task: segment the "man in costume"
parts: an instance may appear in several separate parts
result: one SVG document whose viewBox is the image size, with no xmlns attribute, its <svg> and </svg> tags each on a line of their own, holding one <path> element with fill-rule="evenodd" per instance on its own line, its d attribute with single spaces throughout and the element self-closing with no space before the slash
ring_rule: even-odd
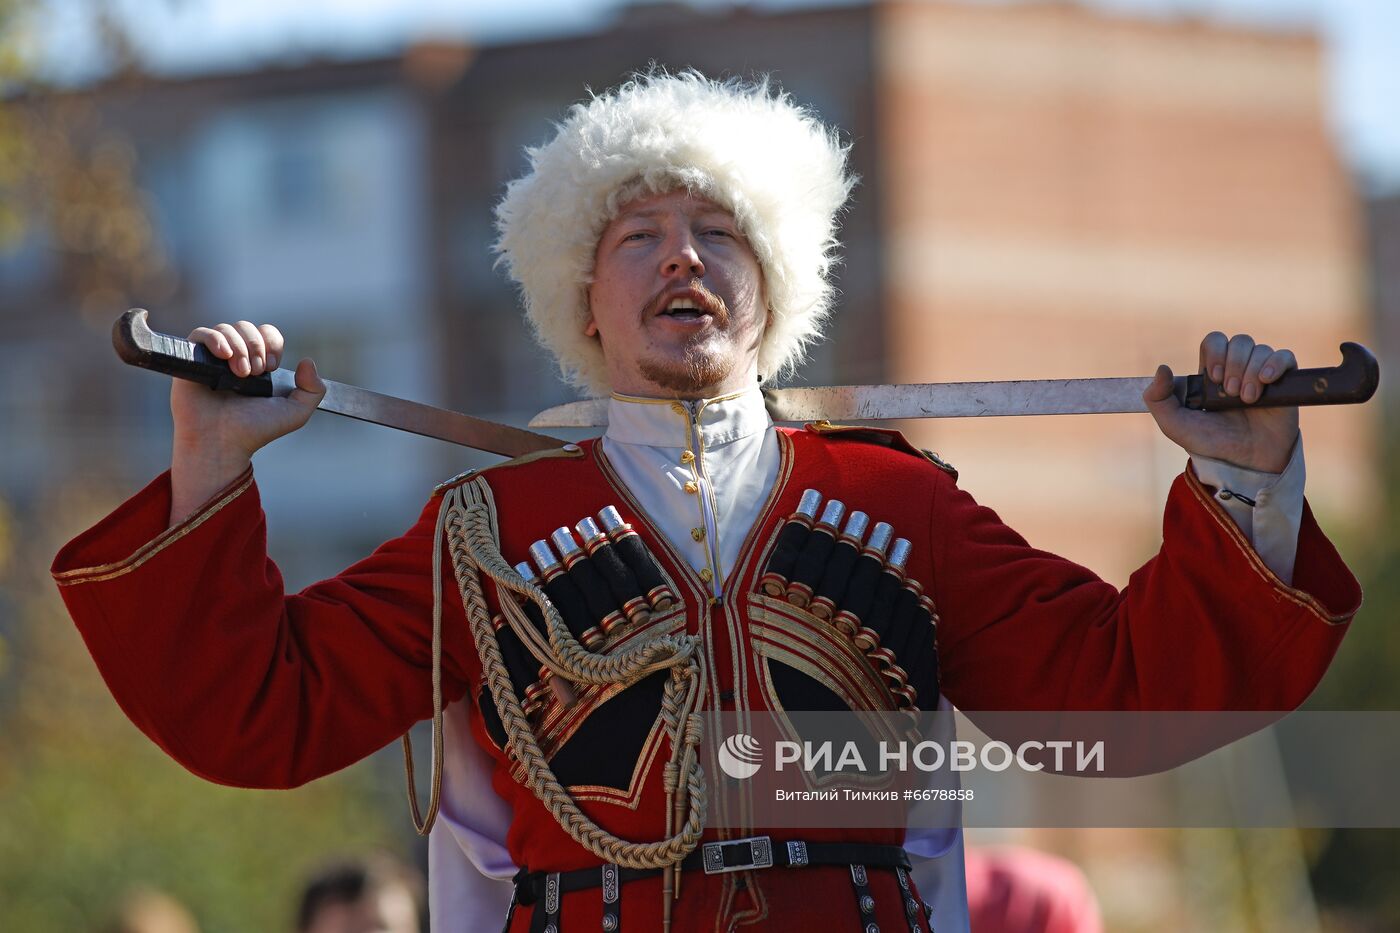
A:
<svg viewBox="0 0 1400 933">
<path fill-rule="evenodd" d="M 286 399 L 238 399 L 178 381 L 172 389 L 175 436 L 172 469 L 58 554 L 53 574 L 112 693 L 138 727 L 194 773 L 225 784 L 290 788 L 359 760 L 447 704 L 440 816 L 430 845 L 433 929 L 486 929 L 476 871 L 516 878 L 509 931 L 648 930 L 945 930 L 966 928 L 959 835 L 879 830 L 762 831 L 743 813 L 708 813 L 701 773 L 717 774 L 713 743 L 700 746 L 700 713 L 843 709 L 1293 709 L 1324 671 L 1361 599 L 1358 586 L 1302 502 L 1303 464 L 1296 409 L 1187 412 L 1174 400 L 1166 366 L 1144 394 L 1161 429 L 1193 455 L 1167 498 L 1162 550 L 1120 591 L 1073 563 L 1034 549 L 956 486 L 956 472 L 888 430 L 772 426 L 757 386 L 798 363 L 828 310 L 837 214 L 853 186 L 836 134 L 766 85 L 717 83 L 692 73 L 644 77 L 575 107 L 499 205 L 500 255 L 521 289 L 534 331 L 576 386 L 611 397 L 605 437 L 458 477 L 437 488 L 414 527 L 336 577 L 288 597 L 267 554 L 251 454 L 309 419 L 323 389 L 310 360 L 297 365 L 298 390 Z M 786 529 L 817 527 L 883 567 L 910 611 L 901 627 L 872 630 L 879 605 L 859 609 L 779 563 Z M 1201 343 L 1202 371 L 1247 402 L 1294 364 L 1292 353 L 1213 333 Z M 285 350 L 276 328 L 239 321 L 193 333 L 240 376 L 277 366 Z M 946 866 L 936 890 L 915 890 L 905 847 Z"/>
</svg>

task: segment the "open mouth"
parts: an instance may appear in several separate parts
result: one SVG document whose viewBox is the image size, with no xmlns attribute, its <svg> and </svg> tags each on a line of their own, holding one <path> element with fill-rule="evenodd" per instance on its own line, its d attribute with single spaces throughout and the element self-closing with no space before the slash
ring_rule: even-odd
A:
<svg viewBox="0 0 1400 933">
<path fill-rule="evenodd" d="M 689 321 L 693 322 L 715 317 L 715 312 L 707 307 L 700 301 L 692 297 L 682 296 L 672 299 L 660 313 L 661 316 L 669 317 L 678 321 Z"/>
</svg>

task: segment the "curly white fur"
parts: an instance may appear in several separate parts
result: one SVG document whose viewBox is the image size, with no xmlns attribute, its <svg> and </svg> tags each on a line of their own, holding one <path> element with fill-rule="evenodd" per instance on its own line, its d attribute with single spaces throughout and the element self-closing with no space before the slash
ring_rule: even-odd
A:
<svg viewBox="0 0 1400 933">
<path fill-rule="evenodd" d="M 820 335 L 833 295 L 828 275 L 837 258 L 836 217 L 856 180 L 846 173 L 846 150 L 834 132 L 767 82 L 713 81 L 694 71 L 640 75 L 612 92 L 575 105 L 548 144 L 527 150 L 532 171 L 510 184 L 496 211 L 499 237 L 495 248 L 523 295 L 527 316 L 538 340 L 553 353 L 566 380 L 597 396 L 611 390 L 600 344 L 583 333 L 597 240 L 622 205 L 634 197 L 683 189 L 705 196 L 731 212 L 761 264 L 771 316 L 759 353 L 759 371 L 766 378 L 778 377 L 803 359 L 807 348 Z"/>
</svg>

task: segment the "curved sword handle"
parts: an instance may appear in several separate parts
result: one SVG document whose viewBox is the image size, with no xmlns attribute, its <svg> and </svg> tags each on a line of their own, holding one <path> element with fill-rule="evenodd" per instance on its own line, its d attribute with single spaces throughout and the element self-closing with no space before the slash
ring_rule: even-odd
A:
<svg viewBox="0 0 1400 933">
<path fill-rule="evenodd" d="M 1361 403 L 1370 399 L 1378 388 L 1380 376 L 1378 361 L 1368 349 L 1354 342 L 1345 342 L 1340 345 L 1342 364 L 1334 366 L 1290 371 L 1273 383 L 1263 386 L 1260 398 L 1248 406 L 1239 398 L 1225 395 L 1222 387 L 1198 374 L 1176 378 L 1175 394 L 1185 407 L 1197 410 L 1216 411 L 1246 408 L 1320 405 Z"/>
<path fill-rule="evenodd" d="M 171 376 L 196 382 L 217 390 L 226 390 L 247 396 L 262 397 L 283 396 L 288 395 L 294 382 L 289 371 L 282 370 L 249 377 L 236 377 L 226 362 L 212 355 L 203 345 L 181 338 L 150 330 L 145 309 L 136 308 L 126 311 L 113 327 L 113 343 L 118 356 L 126 363 Z M 281 379 L 276 374 L 286 374 Z"/>
<path fill-rule="evenodd" d="M 569 446 L 563 440 L 503 424 L 325 379 L 326 393 L 319 403 L 320 410 L 509 457 Z M 129 364 L 211 387 L 253 397 L 286 397 L 295 389 L 295 372 L 284 368 L 255 377 L 235 377 L 226 363 L 209 353 L 203 345 L 150 330 L 145 309 L 130 309 L 114 325 L 113 342 L 119 357 Z"/>
</svg>

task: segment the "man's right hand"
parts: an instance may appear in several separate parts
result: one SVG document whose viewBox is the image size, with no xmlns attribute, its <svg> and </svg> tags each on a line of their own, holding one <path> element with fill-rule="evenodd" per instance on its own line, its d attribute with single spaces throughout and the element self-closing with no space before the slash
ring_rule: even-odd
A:
<svg viewBox="0 0 1400 933">
<path fill-rule="evenodd" d="M 268 443 L 305 425 L 326 392 L 311 359 L 302 359 L 296 366 L 296 388 L 285 398 L 257 398 L 216 391 L 188 380 L 172 379 L 171 408 L 174 421 L 174 439 L 171 470 L 172 498 L 170 525 L 178 524 L 246 470 L 254 453 Z M 243 322 L 196 328 L 187 338 L 206 347 L 213 356 L 227 361 L 236 376 L 258 375 L 278 368 L 283 355 L 284 339 L 276 327 Z"/>
</svg>

